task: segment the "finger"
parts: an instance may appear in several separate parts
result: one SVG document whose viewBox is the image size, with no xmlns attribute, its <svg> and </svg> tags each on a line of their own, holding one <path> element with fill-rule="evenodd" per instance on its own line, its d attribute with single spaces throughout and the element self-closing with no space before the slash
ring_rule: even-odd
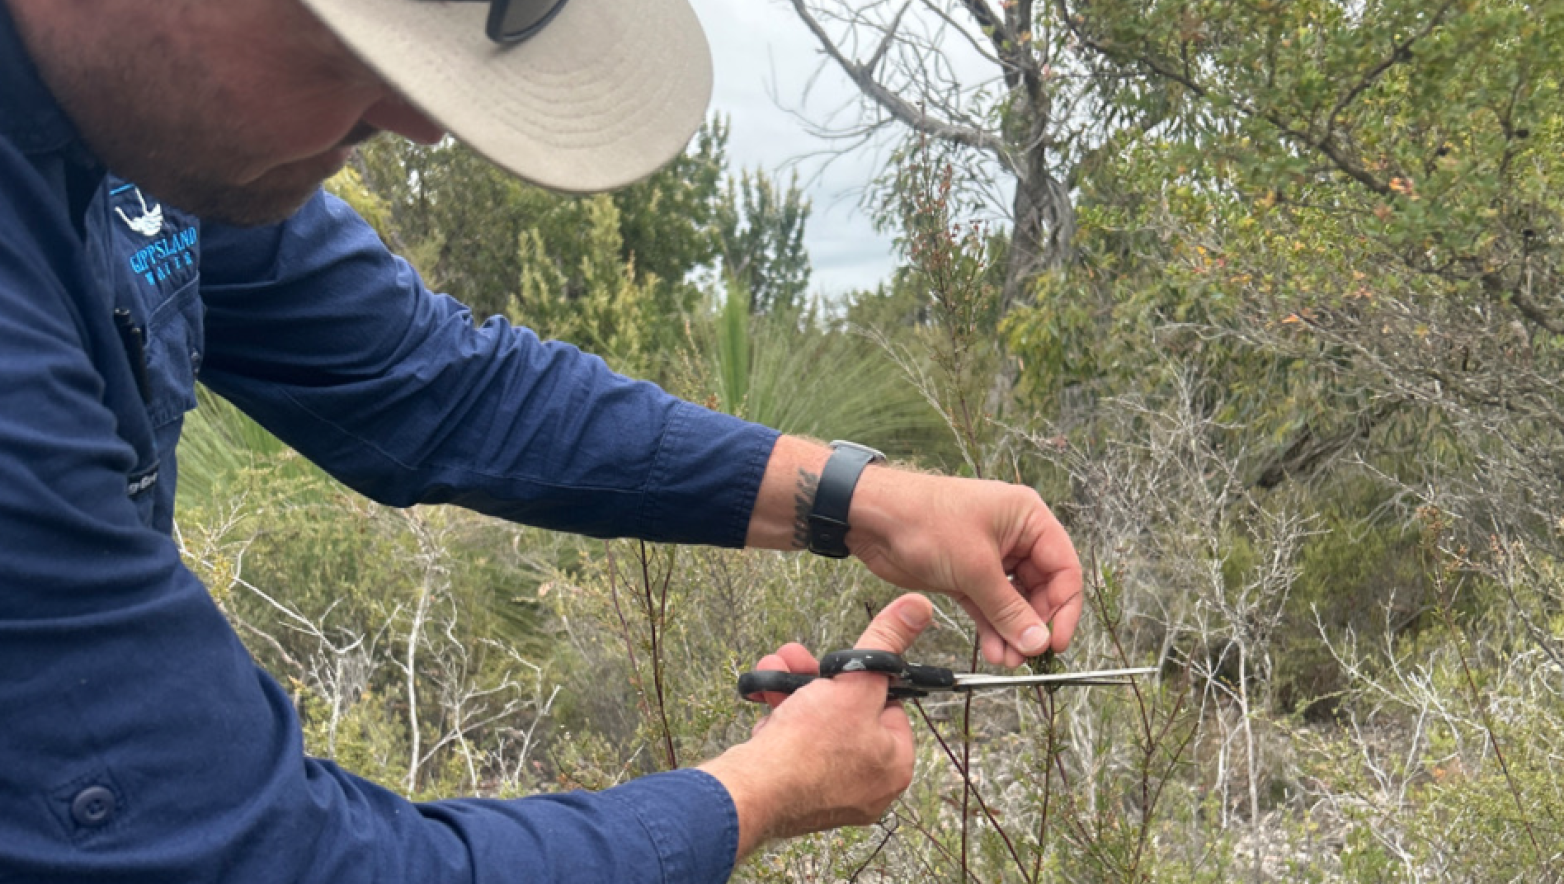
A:
<svg viewBox="0 0 1564 884">
<path fill-rule="evenodd" d="M 773 653 L 765 656 L 757 663 L 755 668 L 758 670 L 791 671 L 788 667 L 787 663 L 779 654 Z"/>
<path fill-rule="evenodd" d="M 1079 567 L 1055 572 L 1044 572 L 1029 561 L 1023 563 L 1016 568 L 1017 579 L 1023 586 L 1033 608 L 1052 628 L 1052 649 L 1061 653 L 1067 648 L 1082 614 L 1083 604 L 1083 577 Z"/>
<path fill-rule="evenodd" d="M 904 653 L 932 620 L 932 605 L 926 597 L 916 593 L 909 593 L 896 599 L 878 613 L 855 645 L 859 649 L 877 649 L 899 654 Z"/>
<path fill-rule="evenodd" d="M 1050 643 L 1053 650 L 1062 651 L 1067 648 L 1081 615 L 1083 579 L 1082 569 L 1075 549 L 1065 529 L 1049 512 L 1026 557 L 1017 563 L 1015 570 L 1017 578 L 1026 589 L 1032 605 L 1038 614 L 1050 623 L 1053 632 Z"/>
<path fill-rule="evenodd" d="M 802 674 L 819 674 L 818 662 L 812 654 L 802 645 L 796 642 L 786 644 L 774 654 L 785 662 L 787 671 Z"/>
<path fill-rule="evenodd" d="M 855 645 L 856 649 L 871 649 L 888 651 L 899 655 L 905 652 L 922 631 L 932 622 L 932 605 L 926 597 L 915 593 L 909 593 L 894 600 L 877 614 Z M 865 702 L 873 701 L 873 708 L 881 708 L 885 703 L 889 679 L 882 675 L 867 673 L 845 673 L 832 678 L 833 683 L 843 685 L 861 685 L 868 696 L 864 697 Z"/>
<path fill-rule="evenodd" d="M 1051 620 L 1053 627 L 1052 649 L 1062 653 L 1068 646 L 1082 614 L 1083 606 L 1083 594 L 1078 580 L 1073 590 L 1062 605 L 1056 608 Z"/>
<path fill-rule="evenodd" d="M 1013 663 L 1007 662 L 1010 655 L 1020 659 L 1020 654 L 1009 647 L 1001 636 L 987 621 L 981 609 L 969 599 L 961 598 L 958 603 L 972 620 L 977 630 L 979 646 L 984 658 L 992 664 L 1010 666 L 1019 665 L 1019 662 Z"/>
<path fill-rule="evenodd" d="M 967 595 L 981 610 L 983 617 L 1009 645 L 1022 655 L 1035 656 L 1048 647 L 1050 639 L 1048 629 L 1040 615 L 1005 574 L 998 561 L 991 561 L 978 565 L 979 573 L 974 586 L 968 589 Z M 991 655 L 985 652 L 990 662 L 1001 663 L 1003 655 Z"/>
<path fill-rule="evenodd" d="M 756 666 L 756 670 L 771 670 L 814 675 L 819 673 L 818 663 L 805 647 L 797 643 L 788 643 L 774 653 L 764 656 Z M 758 695 L 761 701 L 774 708 L 786 700 L 791 695 L 781 692 L 763 692 Z"/>
<path fill-rule="evenodd" d="M 1024 562 L 1036 568 L 1039 573 L 1047 575 L 1071 573 L 1079 574 L 1081 570 L 1080 562 L 1072 541 L 1063 526 L 1048 508 L 1039 500 L 1037 504 L 1040 509 L 1036 514 L 1040 517 L 1034 524 L 1036 533 L 1030 543 L 1011 551 L 1022 554 L 1018 565 Z"/>
<path fill-rule="evenodd" d="M 765 655 L 756 665 L 756 670 L 792 671 L 787 662 L 779 653 Z M 764 703 L 773 708 L 779 705 L 787 698 L 788 694 L 777 692 L 763 692 L 758 695 Z M 754 726 L 757 733 L 767 719 L 764 715 Z M 751 693 L 750 697 L 757 696 Z"/>
<path fill-rule="evenodd" d="M 896 769 L 911 768 L 914 762 L 914 736 L 909 718 L 901 703 L 894 703 L 887 706 L 881 713 L 879 722 L 883 731 L 891 737 L 895 759 L 892 766 Z"/>
</svg>

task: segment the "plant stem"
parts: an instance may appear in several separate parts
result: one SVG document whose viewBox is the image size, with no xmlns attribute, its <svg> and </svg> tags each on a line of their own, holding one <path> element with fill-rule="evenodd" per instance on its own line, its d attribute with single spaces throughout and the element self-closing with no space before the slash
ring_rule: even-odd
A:
<svg viewBox="0 0 1564 884">
<path fill-rule="evenodd" d="M 673 569 L 671 560 L 663 576 L 660 587 L 655 597 L 651 572 L 649 547 L 645 541 L 639 541 L 639 548 L 644 602 L 650 633 L 655 703 L 660 722 L 669 771 L 679 767 L 673 735 L 667 714 L 664 683 L 664 667 L 661 626 L 665 623 L 669 592 Z"/>
<path fill-rule="evenodd" d="M 1494 753 L 1517 808 L 1518 818 L 1526 832 L 1539 860 L 1544 855 L 1523 801 L 1519 788 L 1513 777 L 1501 747 L 1487 707 L 1482 701 L 1482 696 L 1464 653 L 1464 635 L 1455 622 L 1451 612 L 1449 596 L 1444 592 L 1444 580 L 1436 576 L 1436 584 L 1440 590 L 1438 610 L 1453 638 L 1454 650 L 1471 694 L 1473 707 L 1481 719 L 1487 739 Z"/>
</svg>

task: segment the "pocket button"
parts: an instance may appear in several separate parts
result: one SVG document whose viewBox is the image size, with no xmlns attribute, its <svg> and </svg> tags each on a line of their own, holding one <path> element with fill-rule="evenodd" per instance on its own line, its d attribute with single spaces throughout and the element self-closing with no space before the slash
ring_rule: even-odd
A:
<svg viewBox="0 0 1564 884">
<path fill-rule="evenodd" d="M 84 789 L 75 796 L 71 806 L 71 815 L 78 824 L 85 827 L 101 827 L 112 820 L 116 809 L 116 798 L 111 790 L 102 786 L 91 786 Z"/>
</svg>

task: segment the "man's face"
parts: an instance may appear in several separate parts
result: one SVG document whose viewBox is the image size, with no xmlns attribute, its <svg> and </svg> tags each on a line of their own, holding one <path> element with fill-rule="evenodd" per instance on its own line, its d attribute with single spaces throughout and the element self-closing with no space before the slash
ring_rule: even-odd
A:
<svg viewBox="0 0 1564 884">
<path fill-rule="evenodd" d="M 112 170 L 172 204 L 206 218 L 240 224 L 267 224 L 287 217 L 347 160 L 353 145 L 384 128 L 427 144 L 442 136 L 438 126 L 400 100 L 384 82 L 360 62 L 296 0 L 8 0 L 29 51 L 47 83 L 98 157 Z"/>
</svg>

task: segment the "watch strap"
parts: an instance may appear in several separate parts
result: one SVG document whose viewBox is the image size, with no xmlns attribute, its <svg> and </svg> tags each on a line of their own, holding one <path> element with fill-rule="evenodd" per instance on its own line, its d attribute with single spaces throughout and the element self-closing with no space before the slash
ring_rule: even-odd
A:
<svg viewBox="0 0 1564 884">
<path fill-rule="evenodd" d="M 873 449 L 851 443 L 832 442 L 833 452 L 822 470 L 811 511 L 808 517 L 808 549 L 815 554 L 833 558 L 844 558 L 850 553 L 844 540 L 849 530 L 848 517 L 853 494 L 863 470 L 870 464 L 886 462 L 884 455 Z"/>
</svg>

